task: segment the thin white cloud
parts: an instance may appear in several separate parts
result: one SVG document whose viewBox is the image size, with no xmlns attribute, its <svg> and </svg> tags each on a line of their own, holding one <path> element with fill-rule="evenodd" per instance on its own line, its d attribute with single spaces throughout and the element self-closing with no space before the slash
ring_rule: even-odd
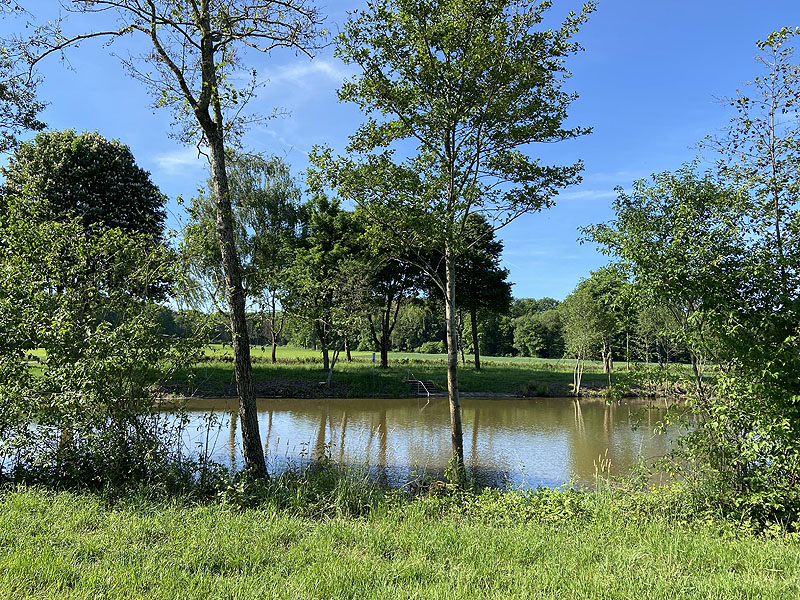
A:
<svg viewBox="0 0 800 600">
<path fill-rule="evenodd" d="M 265 127 L 261 131 L 268 136 L 283 148 L 283 150 L 287 153 L 294 151 L 298 153 L 305 158 L 307 158 L 310 150 L 304 147 L 304 144 L 300 143 L 297 141 L 291 141 L 284 136 L 276 132 L 274 128 Z"/>
<path fill-rule="evenodd" d="M 593 190 L 579 190 L 564 192 L 558 195 L 558 200 L 603 200 L 617 197 L 617 193 L 613 190 Z"/>
<path fill-rule="evenodd" d="M 602 183 L 609 183 L 613 185 L 620 185 L 624 186 L 629 185 L 634 181 L 650 175 L 644 172 L 627 170 L 616 170 L 618 171 L 600 172 L 588 172 L 583 174 L 583 178 L 585 182 Z"/>
<path fill-rule="evenodd" d="M 282 66 L 276 70 L 265 75 L 271 85 L 289 84 L 306 89 L 317 87 L 322 79 L 337 84 L 341 83 L 352 74 L 345 68 L 331 61 L 323 59 L 315 59 L 308 61 L 295 61 L 289 64 Z"/>
<path fill-rule="evenodd" d="M 154 159 L 156 166 L 162 173 L 172 176 L 182 176 L 196 173 L 198 170 L 205 169 L 207 165 L 207 160 L 203 155 L 199 154 L 196 147 L 192 146 L 182 148 L 156 155 Z"/>
</svg>

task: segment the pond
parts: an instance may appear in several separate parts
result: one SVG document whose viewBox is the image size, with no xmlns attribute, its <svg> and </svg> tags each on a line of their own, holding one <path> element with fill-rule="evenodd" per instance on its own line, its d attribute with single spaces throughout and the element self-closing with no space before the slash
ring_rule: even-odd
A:
<svg viewBox="0 0 800 600">
<path fill-rule="evenodd" d="M 599 464 L 610 464 L 611 474 L 625 474 L 640 458 L 651 459 L 666 454 L 678 432 L 658 433 L 654 431 L 665 410 L 663 403 L 633 400 L 609 404 L 601 400 L 562 398 L 514 399 L 462 398 L 465 463 L 485 484 L 526 488 L 557 487 L 570 482 L 591 486 Z M 277 473 L 292 465 L 300 465 L 323 456 L 340 463 L 366 467 L 392 484 L 401 484 L 424 472 L 439 474 L 446 469 L 450 454 L 449 406 L 445 397 L 415 399 L 258 399 L 259 423 L 270 472 Z M 241 441 L 236 412 L 237 399 L 192 399 L 186 405 L 188 420 L 183 432 L 184 443 L 193 451 L 238 470 L 242 466 Z"/>
</svg>

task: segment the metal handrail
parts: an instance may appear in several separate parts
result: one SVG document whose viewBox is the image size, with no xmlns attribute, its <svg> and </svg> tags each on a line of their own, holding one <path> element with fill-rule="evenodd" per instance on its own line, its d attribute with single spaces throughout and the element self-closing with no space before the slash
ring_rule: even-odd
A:
<svg viewBox="0 0 800 600">
<path fill-rule="evenodd" d="M 428 398 L 430 398 L 431 394 L 427 387 L 423 381 L 415 378 L 409 368 L 409 381 L 414 381 L 417 385 L 417 392 L 420 385 L 424 389 L 426 393 Z"/>
</svg>

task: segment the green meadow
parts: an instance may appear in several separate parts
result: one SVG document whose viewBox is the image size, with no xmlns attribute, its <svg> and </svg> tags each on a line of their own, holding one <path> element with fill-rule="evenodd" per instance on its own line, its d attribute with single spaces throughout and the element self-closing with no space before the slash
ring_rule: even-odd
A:
<svg viewBox="0 0 800 600">
<path fill-rule="evenodd" d="M 0 597 L 12 599 L 222 599 L 365 599 L 606 598 L 669 599 L 682 598 L 783 600 L 800 597 L 800 544 L 796 536 L 784 532 L 754 533 L 741 525 L 717 520 L 682 520 L 672 505 L 644 494 L 626 498 L 615 494 L 542 491 L 532 494 L 489 492 L 410 499 L 390 491 L 357 510 L 343 513 L 330 492 L 324 500 L 302 497 L 282 504 L 270 496 L 253 508 L 220 502 L 195 504 L 184 499 L 160 501 L 128 500 L 113 504 L 97 495 L 19 488 L 0 493 Z"/>
<path fill-rule="evenodd" d="M 271 363 L 271 348 L 252 347 L 253 375 L 258 394 L 259 385 L 278 380 L 278 384 L 261 387 L 261 391 L 294 390 L 299 393 L 335 394 L 350 397 L 407 397 L 412 389 L 405 383 L 408 378 L 431 381 L 441 389 L 446 389 L 446 355 L 390 352 L 388 369 L 379 369 L 379 361 L 373 365 L 371 352 L 356 351 L 352 353 L 352 362 L 347 362 L 343 352 L 335 364 L 332 390 L 322 390 L 320 384 L 326 380 L 327 372 L 323 369 L 321 351 L 285 346 L 277 348 L 277 363 Z M 471 355 L 465 355 L 466 361 L 459 368 L 459 391 L 474 394 L 505 394 L 517 396 L 564 396 L 570 393 L 572 380 L 573 361 L 517 357 L 481 357 L 481 370 L 476 372 Z M 233 393 L 235 383 L 231 346 L 216 345 L 206 347 L 203 360 L 191 370 L 178 373 L 174 382 L 190 395 L 224 395 Z M 589 362 L 584 373 L 583 385 L 590 390 L 596 391 L 606 386 L 608 381 L 599 362 Z M 624 372 L 624 363 L 612 379 Z"/>
</svg>

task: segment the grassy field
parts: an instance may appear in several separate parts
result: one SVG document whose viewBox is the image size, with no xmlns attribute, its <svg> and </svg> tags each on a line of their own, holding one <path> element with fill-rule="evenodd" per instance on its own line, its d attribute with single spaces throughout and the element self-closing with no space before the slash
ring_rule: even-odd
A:
<svg viewBox="0 0 800 600">
<path fill-rule="evenodd" d="M 658 511 L 619 512 L 617 501 L 602 494 L 546 494 L 540 503 L 521 496 L 492 494 L 457 503 L 434 497 L 383 503 L 368 515 L 313 518 L 274 507 L 238 508 L 221 504 L 196 505 L 179 501 L 127 501 L 111 507 L 93 495 L 22 489 L 0 492 L 0 597 L 11 599 L 205 599 L 454 598 L 585 599 L 606 598 L 667 599 L 787 599 L 800 597 L 800 543 L 793 535 L 763 536 L 712 521 L 684 523 Z"/>
<path fill-rule="evenodd" d="M 348 363 L 341 357 L 335 368 L 333 393 L 353 397 L 405 397 L 410 395 L 410 388 L 405 382 L 409 377 L 432 381 L 441 388 L 446 388 L 446 368 L 445 355 L 405 353 L 390 353 L 389 369 L 373 368 L 372 352 L 353 352 L 353 362 Z M 572 365 L 570 361 L 522 358 L 485 357 L 478 372 L 469 360 L 459 370 L 459 386 L 461 391 L 469 393 L 558 396 L 568 395 L 572 381 Z M 289 347 L 278 347 L 277 364 L 271 364 L 270 348 L 252 347 L 253 371 L 257 392 L 263 395 L 294 395 L 290 392 L 313 394 L 318 388 L 318 383 L 326 379 L 327 374 L 322 368 L 321 352 Z M 234 377 L 231 348 L 214 345 L 206 349 L 206 359 L 190 372 L 179 373 L 175 382 L 185 387 L 188 392 L 204 395 L 234 394 Z M 595 389 L 602 388 L 607 382 L 607 376 L 603 374 L 599 363 L 590 363 L 584 375 L 584 386 Z M 298 387 L 297 382 L 306 382 L 306 386 Z"/>
</svg>

